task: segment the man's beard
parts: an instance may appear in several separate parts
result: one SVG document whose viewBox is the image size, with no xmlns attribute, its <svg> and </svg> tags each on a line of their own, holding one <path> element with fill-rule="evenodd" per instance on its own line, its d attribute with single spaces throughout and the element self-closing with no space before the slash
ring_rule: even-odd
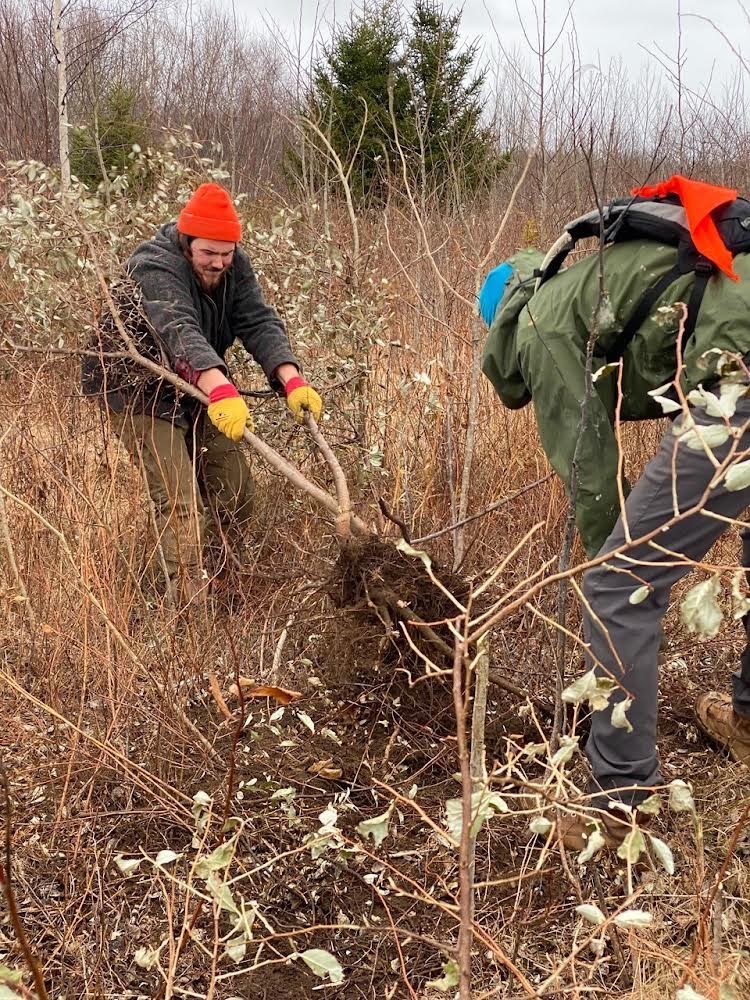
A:
<svg viewBox="0 0 750 1000">
<path fill-rule="evenodd" d="M 207 269 L 197 272 L 198 279 L 205 291 L 212 291 L 217 288 L 226 269 L 222 268 L 221 270 L 212 271 Z"/>
</svg>

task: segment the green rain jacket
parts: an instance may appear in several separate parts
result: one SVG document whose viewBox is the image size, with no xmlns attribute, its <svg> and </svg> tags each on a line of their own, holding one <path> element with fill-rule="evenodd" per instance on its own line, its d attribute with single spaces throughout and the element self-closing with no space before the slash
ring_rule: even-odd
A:
<svg viewBox="0 0 750 1000">
<path fill-rule="evenodd" d="M 484 349 L 482 369 L 505 405 L 516 410 L 533 399 L 541 442 L 551 464 L 570 494 L 573 458 L 579 431 L 584 390 L 586 346 L 599 299 L 599 262 L 596 253 L 564 269 L 529 298 L 533 271 L 542 260 L 539 252 L 526 250 L 509 259 L 515 271 L 499 306 Z M 610 533 L 619 514 L 617 483 L 617 447 L 613 427 L 618 390 L 616 372 L 597 379 L 579 454 L 576 520 L 587 555 L 595 556 Z M 647 393 L 672 381 L 676 372 L 676 342 L 681 311 L 674 303 L 687 301 L 695 278 L 689 273 L 668 287 L 623 354 L 621 420 L 638 420 L 662 417 L 661 408 Z M 705 355 L 712 347 L 744 355 L 750 353 L 750 254 L 735 256 L 734 267 L 741 280 L 736 282 L 721 274 L 712 275 L 704 295 L 695 331 L 685 348 L 683 385 L 686 390 L 714 381 L 715 355 Z M 646 290 L 677 262 L 677 249 L 650 241 L 628 241 L 606 247 L 603 257 L 606 298 L 600 310 L 600 334 L 594 350 L 593 372 L 606 364 L 609 351 Z"/>
</svg>

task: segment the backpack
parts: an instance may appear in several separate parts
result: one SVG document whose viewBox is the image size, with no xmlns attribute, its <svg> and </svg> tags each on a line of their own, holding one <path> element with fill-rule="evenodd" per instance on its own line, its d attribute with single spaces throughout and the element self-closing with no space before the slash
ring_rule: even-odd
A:
<svg viewBox="0 0 750 1000">
<path fill-rule="evenodd" d="M 604 245 L 635 239 L 653 240 L 677 248 L 678 256 L 675 266 L 656 280 L 639 301 L 608 355 L 608 360 L 619 359 L 657 302 L 671 284 L 682 276 L 694 272 L 695 278 L 687 306 L 687 315 L 683 343 L 687 342 L 694 331 L 704 293 L 709 279 L 717 270 L 714 264 L 699 253 L 692 240 L 685 209 L 674 194 L 659 198 L 634 197 L 617 199 L 608 204 L 600 211 L 596 209 L 570 222 L 537 271 L 535 291 L 558 273 L 568 255 L 582 239 L 603 237 Z M 750 200 L 739 197 L 715 210 L 712 216 L 724 244 L 733 255 L 750 251 Z"/>
<path fill-rule="evenodd" d="M 505 406 L 511 409 L 518 409 L 524 406 L 532 399 L 519 368 L 515 337 L 517 322 L 522 310 L 532 297 L 535 291 L 536 276 L 544 260 L 542 253 L 534 248 L 526 248 L 512 255 L 506 262 L 512 270 L 511 277 L 507 280 L 501 300 L 497 306 L 483 353 L 482 370 L 492 383 L 495 390 Z"/>
</svg>

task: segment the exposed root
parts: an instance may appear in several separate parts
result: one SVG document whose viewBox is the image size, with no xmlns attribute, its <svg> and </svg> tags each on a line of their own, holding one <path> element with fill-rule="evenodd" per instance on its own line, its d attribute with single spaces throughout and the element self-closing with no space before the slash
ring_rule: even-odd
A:
<svg viewBox="0 0 750 1000">
<path fill-rule="evenodd" d="M 402 634 L 395 624 L 402 623 L 415 647 L 423 651 L 425 657 L 442 669 L 450 669 L 453 652 L 453 637 L 446 623 L 457 616 L 457 607 L 412 558 L 402 553 L 392 544 L 373 537 L 365 539 L 350 539 L 343 545 L 328 587 L 329 596 L 337 607 L 348 609 L 360 616 L 364 624 L 372 625 L 374 618 L 395 641 Z M 433 571 L 446 588 L 460 602 L 465 603 L 470 598 L 470 589 L 465 579 L 441 568 L 433 562 Z M 488 678 L 491 684 L 521 700 L 530 695 L 494 669 Z M 551 714 L 550 705 L 532 697 L 537 712 L 547 717 Z"/>
<path fill-rule="evenodd" d="M 370 614 L 375 610 L 382 622 L 403 621 L 428 641 L 432 648 L 431 655 L 437 650 L 443 655 L 452 655 L 453 644 L 446 622 L 456 618 L 457 607 L 433 582 L 414 559 L 403 554 L 391 544 L 376 538 L 353 539 L 342 547 L 328 590 L 330 596 L 336 606 Z M 462 602 L 468 598 L 469 589 L 465 580 L 442 570 L 435 564 L 434 571 L 449 592 Z"/>
</svg>

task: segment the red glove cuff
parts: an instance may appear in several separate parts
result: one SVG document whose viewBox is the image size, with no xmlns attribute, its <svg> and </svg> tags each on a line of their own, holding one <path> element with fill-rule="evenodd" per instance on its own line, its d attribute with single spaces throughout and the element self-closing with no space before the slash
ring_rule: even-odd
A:
<svg viewBox="0 0 750 1000">
<path fill-rule="evenodd" d="M 210 404 L 219 402 L 229 398 L 239 397 L 240 394 L 234 385 L 230 383 L 226 383 L 215 387 L 210 391 L 208 398 Z"/>
<path fill-rule="evenodd" d="M 285 395 L 288 397 L 293 390 L 309 385 L 303 377 L 298 375 L 290 379 L 284 386 Z"/>
</svg>

